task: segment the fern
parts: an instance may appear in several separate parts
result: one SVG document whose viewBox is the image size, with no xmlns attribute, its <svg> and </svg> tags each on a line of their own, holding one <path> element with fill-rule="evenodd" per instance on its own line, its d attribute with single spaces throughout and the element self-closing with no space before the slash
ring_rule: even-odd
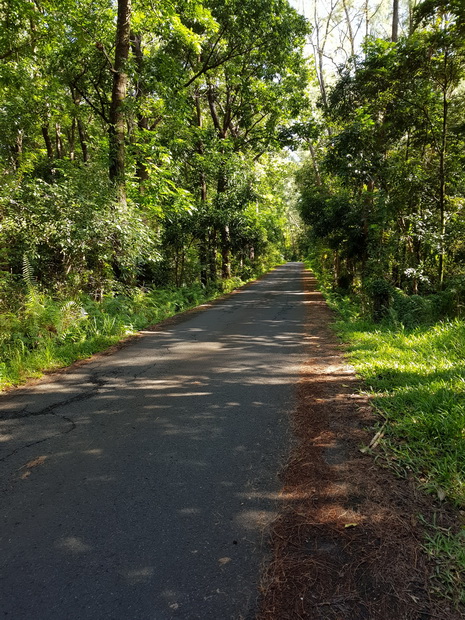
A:
<svg viewBox="0 0 465 620">
<path fill-rule="evenodd" d="M 80 321 L 87 318 L 88 314 L 83 307 L 72 300 L 65 303 L 59 310 L 59 320 L 58 333 L 62 336 L 66 335 L 66 332 L 72 328 L 77 326 Z"/>
<path fill-rule="evenodd" d="M 28 258 L 25 253 L 23 256 L 23 279 L 26 285 L 28 290 L 34 289 L 36 285 L 36 281 L 34 276 L 32 267 Z"/>
<path fill-rule="evenodd" d="M 44 301 L 43 297 L 39 292 L 37 288 L 37 283 L 33 273 L 33 270 L 27 255 L 23 255 L 23 279 L 27 288 L 24 305 L 24 315 L 27 322 L 32 321 L 31 327 L 33 326 L 34 328 L 31 333 L 37 332 L 37 321 L 44 311 Z"/>
</svg>

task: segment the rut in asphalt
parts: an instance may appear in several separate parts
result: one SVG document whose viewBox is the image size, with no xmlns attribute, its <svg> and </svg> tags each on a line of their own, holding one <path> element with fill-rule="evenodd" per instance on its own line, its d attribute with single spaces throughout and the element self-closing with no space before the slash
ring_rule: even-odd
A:
<svg viewBox="0 0 465 620">
<path fill-rule="evenodd" d="M 225 619 L 254 618 L 257 612 L 257 582 L 266 551 L 266 527 L 276 518 L 280 504 L 278 474 L 290 442 L 288 415 L 295 405 L 296 387 L 304 359 L 305 337 L 302 264 L 281 266 L 261 280 L 202 312 L 186 315 L 179 323 L 143 333 L 140 338 L 109 356 L 98 356 L 88 363 L 2 397 L 0 404 L 1 531 L 0 556 L 2 586 L 0 616 L 17 620 L 34 618 L 52 620 L 93 618 L 114 620 L 186 618 Z"/>
</svg>

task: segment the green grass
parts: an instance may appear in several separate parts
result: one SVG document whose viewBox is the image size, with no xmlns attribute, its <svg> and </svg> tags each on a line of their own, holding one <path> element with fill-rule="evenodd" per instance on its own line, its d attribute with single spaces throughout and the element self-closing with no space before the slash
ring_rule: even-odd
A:
<svg viewBox="0 0 465 620">
<path fill-rule="evenodd" d="M 465 507 L 465 327 L 464 321 L 442 322 L 430 327 L 418 327 L 409 331 L 377 326 L 360 320 L 350 321 L 338 321 L 337 329 L 345 341 L 349 343 L 349 357 L 354 366 L 374 396 L 373 403 L 386 422 L 384 445 L 389 448 L 391 461 L 399 468 L 414 472 L 425 489 L 441 497 L 445 495 L 460 507 Z"/>
<path fill-rule="evenodd" d="M 433 590 L 453 601 L 465 605 L 464 573 L 465 561 L 465 529 L 456 535 L 436 529 L 432 534 L 427 535 L 425 550 L 435 563 L 436 571 L 435 575 L 438 586 L 433 586 Z"/>
<path fill-rule="evenodd" d="M 434 496 L 437 501 L 450 500 L 458 509 L 465 510 L 465 322 L 461 320 L 445 321 L 409 329 L 388 323 L 381 325 L 364 319 L 355 303 L 349 299 L 327 294 L 328 303 L 338 312 L 336 330 L 347 346 L 348 357 L 373 398 L 372 403 L 379 416 L 378 428 L 382 428 L 384 433 L 382 440 L 375 452 L 400 475 L 414 474 L 423 489 Z M 437 526 L 433 519 L 431 523 L 423 520 L 425 528 L 424 550 L 433 560 L 435 568 L 431 589 L 457 605 L 465 605 L 465 528 L 458 518 L 456 528 L 446 530 Z"/>
<path fill-rule="evenodd" d="M 136 290 L 127 295 L 109 296 L 98 302 L 86 296 L 76 300 L 58 300 L 38 291 L 36 287 L 30 283 L 25 297 L 15 312 L 0 314 L 0 390 L 23 383 L 31 378 L 40 377 L 44 372 L 67 366 L 77 360 L 89 357 L 94 353 L 101 351 L 143 328 L 231 291 L 244 283 L 233 277 L 216 288 L 204 288 L 199 285 L 179 288 L 156 289 L 147 291 Z"/>
</svg>

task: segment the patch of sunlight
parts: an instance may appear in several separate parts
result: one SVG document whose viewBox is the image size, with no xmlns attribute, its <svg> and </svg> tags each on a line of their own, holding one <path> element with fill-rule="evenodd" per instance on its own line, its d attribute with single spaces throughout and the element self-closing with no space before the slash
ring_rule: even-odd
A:
<svg viewBox="0 0 465 620">
<path fill-rule="evenodd" d="M 237 515 L 236 522 L 243 528 L 249 530 L 263 529 L 265 527 L 269 526 L 274 519 L 276 519 L 277 515 L 276 511 L 266 510 L 246 510 Z"/>
<path fill-rule="evenodd" d="M 67 551 L 74 553 L 84 553 L 92 550 L 92 547 L 79 538 L 74 536 L 69 536 L 57 541 L 56 546 L 61 549 Z"/>
<path fill-rule="evenodd" d="M 119 571 L 122 576 L 132 585 L 145 582 L 151 578 L 154 574 L 154 569 L 151 567 L 145 567 L 126 571 Z"/>
<path fill-rule="evenodd" d="M 201 510 L 197 508 L 185 508 L 178 510 L 179 511 L 177 512 L 183 515 L 196 515 L 201 514 Z"/>
</svg>

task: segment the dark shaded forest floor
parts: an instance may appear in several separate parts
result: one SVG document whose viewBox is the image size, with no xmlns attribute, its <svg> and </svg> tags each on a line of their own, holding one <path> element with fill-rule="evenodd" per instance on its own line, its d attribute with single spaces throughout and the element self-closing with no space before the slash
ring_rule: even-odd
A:
<svg viewBox="0 0 465 620">
<path fill-rule="evenodd" d="M 272 556 L 262 578 L 260 620 L 310 619 L 315 620 L 457 620 L 464 617 L 464 612 L 436 595 L 435 564 L 422 549 L 425 533 L 422 521 L 435 522 L 437 527 L 457 529 L 458 521 L 452 509 L 419 491 L 414 480 L 398 478 L 391 470 L 376 463 L 373 455 L 363 454 L 360 448 L 369 444 L 375 432 L 371 428 L 375 420 L 368 397 L 360 393 L 362 386 L 343 356 L 341 347 L 330 327 L 332 315 L 322 296 L 316 289 L 316 280 L 307 272 L 306 281 L 310 352 L 299 387 L 298 402 L 293 418 L 295 441 L 290 458 L 282 474 L 282 498 L 284 507 L 273 526 L 271 534 Z"/>
</svg>

